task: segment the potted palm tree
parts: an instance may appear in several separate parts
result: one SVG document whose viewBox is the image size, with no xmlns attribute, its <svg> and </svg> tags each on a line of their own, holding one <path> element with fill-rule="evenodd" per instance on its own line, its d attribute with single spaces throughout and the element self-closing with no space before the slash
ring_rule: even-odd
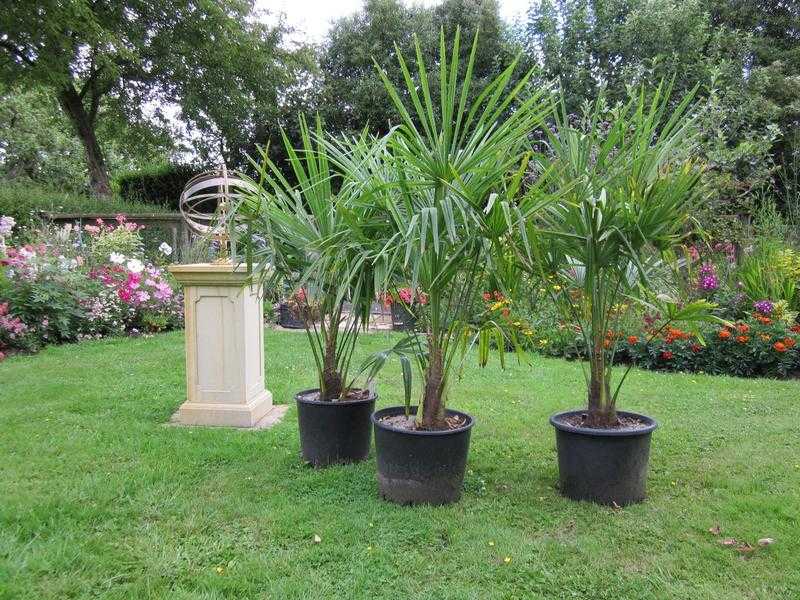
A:
<svg viewBox="0 0 800 600">
<path fill-rule="evenodd" d="M 425 294 L 426 301 L 415 328 L 406 330 L 403 340 L 389 350 L 374 355 L 363 367 L 373 376 L 392 355 L 400 358 L 406 395 L 406 405 L 385 408 L 373 414 L 379 488 L 382 497 L 403 504 L 454 502 L 460 497 L 473 417 L 447 407 L 455 370 L 472 331 L 474 299 L 482 274 L 491 267 L 493 250 L 508 228 L 500 206 L 493 200 L 502 189 L 507 175 L 519 170 L 525 155 L 528 133 L 539 126 L 552 107 L 541 90 L 521 100 L 520 91 L 526 87 L 530 73 L 510 87 L 516 61 L 482 89 L 472 89 L 471 81 L 478 36 L 473 42 L 463 78 L 459 83 L 459 35 L 456 31 L 450 58 L 446 51 L 443 32 L 440 36 L 438 103 L 434 98 L 418 41 L 416 47 L 417 74 L 413 76 L 398 48 L 398 61 L 406 83 L 404 91 L 396 88 L 379 68 L 379 73 L 398 112 L 399 123 L 389 137 L 383 193 L 377 197 L 387 225 L 382 236 L 363 249 L 378 278 L 377 288 L 390 291 L 398 280 Z M 413 362 L 421 376 L 421 398 L 417 406 L 410 405 Z"/>
<path fill-rule="evenodd" d="M 283 280 L 296 282 L 293 297 L 304 326 L 317 374 L 318 387 L 296 393 L 302 457 L 314 466 L 360 461 L 367 457 L 371 440 L 370 418 L 378 394 L 368 388 L 356 388 L 351 377 L 351 363 L 358 336 L 368 322 L 370 306 L 374 298 L 373 275 L 361 256 L 357 239 L 353 238 L 348 223 L 351 218 L 360 221 L 364 235 L 369 235 L 370 222 L 363 177 L 354 178 L 332 168 L 327 158 L 325 136 L 318 118 L 315 133 L 300 119 L 301 146 L 296 150 L 284 134 L 283 139 L 294 184 L 290 182 L 262 148 L 260 162 L 252 161 L 260 177 L 252 182 L 254 191 L 247 195 L 236 208 L 247 252 L 247 260 L 255 278 L 263 284 L 274 286 Z M 336 146 L 343 152 L 363 157 L 381 145 L 369 143 L 364 136 L 342 141 Z M 336 244 L 337 252 L 328 252 L 330 244 Z M 249 242 L 254 239 L 264 240 L 259 246 Z"/>
<path fill-rule="evenodd" d="M 692 118 L 687 115 L 693 96 L 689 94 L 670 112 L 669 89 L 660 86 L 648 101 L 642 91 L 604 121 L 602 99 L 589 109 L 583 123 L 571 124 L 564 110 L 546 134 L 546 152 L 532 159 L 539 165 L 535 170 L 545 173 L 541 185 L 562 191 L 559 201 L 549 204 L 536 220 L 527 220 L 521 240 L 521 264 L 550 284 L 551 296 L 578 331 L 585 351 L 583 368 L 588 394 L 587 408 L 554 414 L 549 420 L 556 430 L 561 492 L 570 498 L 622 505 L 644 500 L 651 434 L 658 424 L 649 416 L 617 410 L 617 399 L 630 368 L 612 387 L 612 367 L 619 338 L 615 333 L 618 303 L 635 298 L 663 316 L 662 328 L 676 321 L 696 322 L 713 319 L 708 302 L 681 305 L 665 293 L 655 294 L 650 280 L 651 266 L 672 250 L 689 230 L 690 211 L 698 195 L 699 168 L 687 155 L 692 146 Z"/>
</svg>

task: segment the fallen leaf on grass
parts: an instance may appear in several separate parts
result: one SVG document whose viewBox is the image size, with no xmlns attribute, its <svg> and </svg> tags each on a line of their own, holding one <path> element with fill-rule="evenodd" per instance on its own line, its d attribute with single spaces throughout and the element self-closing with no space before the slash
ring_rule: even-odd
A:
<svg viewBox="0 0 800 600">
<path fill-rule="evenodd" d="M 742 554 L 748 554 L 752 552 L 756 549 L 755 547 L 746 542 L 742 542 L 737 545 L 736 548 L 737 551 Z"/>
<path fill-rule="evenodd" d="M 716 536 L 720 535 L 721 531 L 721 528 L 719 524 L 717 524 L 707 530 L 711 533 L 711 534 Z"/>
<path fill-rule="evenodd" d="M 720 543 L 724 546 L 734 546 L 737 544 L 737 540 L 733 538 L 726 538 L 720 541 Z"/>
<path fill-rule="evenodd" d="M 759 546 L 766 546 L 770 545 L 774 543 L 774 539 L 772 538 L 762 538 L 757 541 Z"/>
<path fill-rule="evenodd" d="M 313 537 L 314 544 L 315 543 L 321 543 L 322 540 L 320 536 L 316 534 Z"/>
</svg>

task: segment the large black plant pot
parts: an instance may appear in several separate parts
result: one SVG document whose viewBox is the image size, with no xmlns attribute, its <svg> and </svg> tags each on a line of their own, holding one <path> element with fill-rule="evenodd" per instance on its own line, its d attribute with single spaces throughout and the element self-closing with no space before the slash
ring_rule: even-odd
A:
<svg viewBox="0 0 800 600">
<path fill-rule="evenodd" d="M 381 422 L 383 418 L 404 414 L 404 407 L 390 407 L 376 412 L 371 416 L 374 426 L 379 493 L 384 499 L 400 504 L 446 504 L 458 501 L 461 496 L 471 433 L 474 420 L 469 414 L 447 410 L 447 416 L 458 416 L 465 419 L 465 424 L 458 429 L 442 431 L 415 431 L 397 428 Z M 416 406 L 411 410 L 416 415 Z"/>
<path fill-rule="evenodd" d="M 643 501 L 646 496 L 646 484 L 651 436 L 657 425 L 656 421 L 644 415 L 619 411 L 619 417 L 634 417 L 645 423 L 645 427 L 625 429 L 598 429 L 574 426 L 564 421 L 565 417 L 585 414 L 585 410 L 562 412 L 550 417 L 550 423 L 555 426 L 559 468 L 560 492 L 572 500 L 587 500 L 602 504 L 623 506 Z"/>
<path fill-rule="evenodd" d="M 322 401 L 310 398 L 319 390 L 304 390 L 295 395 L 297 405 L 302 459 L 316 467 L 358 462 L 366 459 L 370 450 L 371 434 L 370 416 L 373 412 L 377 394 L 372 394 L 369 398 L 354 400 Z"/>
<path fill-rule="evenodd" d="M 289 306 L 288 304 L 282 303 L 279 306 L 279 325 L 282 327 L 292 329 L 302 329 L 306 326 L 303 320 L 299 315 L 296 316 L 293 310 Z"/>
<path fill-rule="evenodd" d="M 408 309 L 406 305 L 400 302 L 395 302 L 391 304 L 392 329 L 396 331 L 411 331 L 416 327 L 417 320 L 414 314 Z"/>
</svg>

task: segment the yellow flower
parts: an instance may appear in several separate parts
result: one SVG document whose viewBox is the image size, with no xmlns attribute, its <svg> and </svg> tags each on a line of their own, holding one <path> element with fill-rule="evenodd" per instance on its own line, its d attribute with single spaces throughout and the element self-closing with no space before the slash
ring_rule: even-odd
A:
<svg viewBox="0 0 800 600">
<path fill-rule="evenodd" d="M 503 302 L 497 301 L 499 302 L 494 302 L 490 307 L 491 310 L 493 311 L 498 310 L 503 307 Z"/>
<path fill-rule="evenodd" d="M 561 286 L 556 284 L 556 285 L 553 286 L 553 290 L 556 291 L 560 291 L 562 289 Z"/>
</svg>

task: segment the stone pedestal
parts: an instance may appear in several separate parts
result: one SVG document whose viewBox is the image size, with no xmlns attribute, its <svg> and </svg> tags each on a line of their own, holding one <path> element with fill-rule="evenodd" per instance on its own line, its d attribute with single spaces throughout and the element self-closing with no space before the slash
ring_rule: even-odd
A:
<svg viewBox="0 0 800 600">
<path fill-rule="evenodd" d="M 264 354 L 263 301 L 256 286 L 244 286 L 248 276 L 243 265 L 203 263 L 171 266 L 169 270 L 184 287 L 185 303 L 185 343 L 187 386 L 187 400 L 180 407 L 174 419 L 178 424 L 244 427 L 256 427 L 273 408 L 271 393 L 265 389 Z"/>
</svg>

